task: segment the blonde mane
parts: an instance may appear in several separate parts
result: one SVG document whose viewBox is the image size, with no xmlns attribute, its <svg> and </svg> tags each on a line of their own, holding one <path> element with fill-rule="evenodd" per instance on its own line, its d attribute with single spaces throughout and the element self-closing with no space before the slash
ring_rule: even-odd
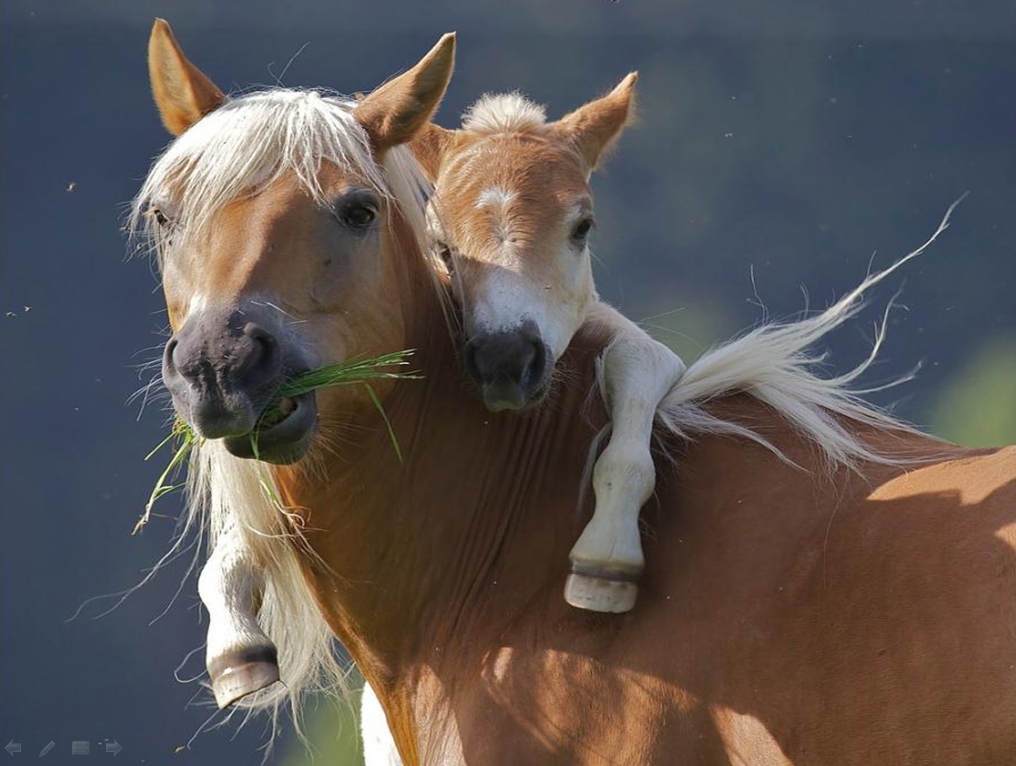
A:
<svg viewBox="0 0 1016 766">
<path fill-rule="evenodd" d="M 424 210 L 426 186 L 415 160 L 404 146 L 389 151 L 380 163 L 373 159 L 365 132 L 352 116 L 354 102 L 313 91 L 280 89 L 253 93 L 233 99 L 186 131 L 155 163 L 133 206 L 132 227 L 153 235 L 157 251 L 167 245 L 144 215 L 149 206 L 166 206 L 177 227 L 189 233 L 202 230 L 224 205 L 292 172 L 319 203 L 327 203 L 316 177 L 322 160 L 359 175 L 398 207 L 416 238 L 428 267 Z M 892 429 L 906 427 L 860 399 L 849 387 L 876 356 L 881 334 L 868 361 L 841 377 L 823 380 L 812 371 L 819 358 L 807 349 L 857 312 L 864 292 L 925 249 L 946 226 L 948 214 L 930 241 L 889 268 L 871 276 L 834 306 L 815 316 L 795 323 L 764 325 L 738 339 L 711 350 L 690 367 L 660 408 L 659 423 L 680 436 L 726 434 L 753 440 L 768 449 L 779 452 L 751 428 L 720 420 L 703 406 L 710 400 L 732 392 L 746 392 L 769 404 L 823 451 L 832 465 L 855 465 L 861 461 L 892 461 L 897 458 L 873 453 L 836 420 L 840 416 Z M 278 650 L 280 674 L 285 681 L 238 703 L 251 711 L 266 709 L 276 715 L 289 702 L 299 728 L 299 709 L 306 692 L 343 690 L 346 670 L 337 658 L 335 641 L 303 578 L 299 557 L 311 555 L 293 516 L 280 507 L 269 472 L 259 463 L 234 457 L 215 441 L 196 448 L 189 468 L 187 504 L 181 535 L 208 530 L 209 551 L 233 522 L 262 565 L 267 586 L 258 619 Z M 544 110 L 515 93 L 481 98 L 464 116 L 466 129 L 492 132 L 544 125 Z"/>
<path fill-rule="evenodd" d="M 526 131 L 546 125 L 546 114 L 543 106 L 536 104 L 517 92 L 505 94 L 486 94 L 468 108 L 462 116 L 462 129 L 488 134 Z"/>
</svg>

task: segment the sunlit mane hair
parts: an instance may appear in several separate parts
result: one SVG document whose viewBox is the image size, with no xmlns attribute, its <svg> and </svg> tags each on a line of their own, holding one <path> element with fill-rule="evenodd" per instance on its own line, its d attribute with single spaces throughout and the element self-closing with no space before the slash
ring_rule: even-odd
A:
<svg viewBox="0 0 1016 766">
<path fill-rule="evenodd" d="M 423 209 L 428 187 L 407 147 L 396 147 L 386 152 L 380 163 L 374 160 L 368 136 L 352 114 L 356 101 L 315 90 L 282 88 L 255 92 L 230 99 L 180 135 L 154 163 L 131 209 L 130 232 L 151 235 L 157 254 L 162 252 L 163 231 L 145 214 L 156 207 L 169 220 L 168 233 L 199 236 L 218 212 L 233 200 L 256 192 L 292 172 L 316 202 L 325 206 L 329 203 L 317 177 L 323 161 L 332 163 L 343 171 L 361 175 L 374 191 L 396 202 L 414 232 L 424 232 Z"/>
<path fill-rule="evenodd" d="M 536 104 L 517 92 L 505 94 L 486 94 L 465 111 L 462 121 L 462 127 L 467 130 L 490 134 L 520 131 L 539 127 L 546 123 L 546 114 L 543 106 Z"/>
<path fill-rule="evenodd" d="M 292 172 L 318 204 L 329 204 L 317 176 L 323 162 L 331 162 L 344 171 L 359 176 L 391 204 L 391 209 L 405 220 L 422 258 L 427 259 L 424 210 L 429 186 L 407 147 L 390 148 L 379 162 L 374 158 L 366 132 L 351 113 L 357 102 L 313 90 L 273 89 L 233 98 L 181 134 L 155 162 L 131 208 L 130 233 L 148 237 L 161 261 L 168 246 L 179 247 L 181 239 L 200 234 L 228 202 L 253 194 Z M 283 704 L 290 703 L 298 730 L 303 697 L 309 692 L 343 690 L 347 669 L 337 658 L 332 634 L 304 581 L 299 558 L 314 554 L 304 542 L 297 516 L 282 508 L 269 471 L 262 464 L 232 456 L 218 441 L 200 443 L 192 452 L 187 481 L 187 506 L 174 546 L 163 562 L 186 549 L 189 539 L 206 535 L 211 552 L 222 535 L 240 535 L 263 569 L 266 589 L 258 615 L 259 623 L 278 649 L 279 672 L 285 682 L 243 699 L 235 707 L 250 711 L 269 710 L 275 720 Z M 171 221 L 167 227 L 151 221 L 150 208 L 157 208 Z M 443 295 L 436 272 L 428 266 L 436 289 Z"/>
</svg>

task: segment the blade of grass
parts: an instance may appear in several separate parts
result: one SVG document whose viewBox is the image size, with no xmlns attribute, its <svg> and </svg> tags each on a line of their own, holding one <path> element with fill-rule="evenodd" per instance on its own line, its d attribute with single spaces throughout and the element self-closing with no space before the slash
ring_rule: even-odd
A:
<svg viewBox="0 0 1016 766">
<path fill-rule="evenodd" d="M 160 474 L 145 506 L 144 511 L 132 531 L 132 535 L 139 533 L 149 522 L 155 502 L 163 496 L 181 486 L 177 484 L 172 485 L 168 483 L 170 477 L 188 456 L 198 441 L 196 434 L 184 423 L 178 419 L 174 423 L 173 429 L 168 437 L 146 456 L 146 461 L 152 457 L 172 440 L 178 440 L 176 450 L 164 471 Z"/>
<path fill-rule="evenodd" d="M 293 378 L 281 386 L 273 403 L 265 409 L 262 417 L 273 410 L 283 398 L 294 397 L 322 388 L 362 384 L 383 420 L 399 461 L 403 463 L 403 456 L 396 435 L 379 399 L 368 381 L 388 379 L 421 379 L 422 375 L 415 371 L 404 372 L 385 368 L 408 366 L 414 350 L 408 349 L 372 358 L 356 358 L 313 370 Z M 169 483 L 169 479 L 202 440 L 187 423 L 178 418 L 174 422 L 171 433 L 164 439 L 145 457 L 146 462 L 176 439 L 177 447 L 165 470 L 159 476 L 141 517 L 136 524 L 132 534 L 141 531 L 151 518 L 153 506 L 160 498 L 185 485 Z M 253 455 L 259 467 L 259 482 L 271 500 L 281 509 L 281 502 L 259 453 L 257 442 L 258 428 L 250 434 Z"/>
<path fill-rule="evenodd" d="M 365 383 L 364 386 L 371 400 L 381 417 L 387 429 L 388 434 L 400 463 L 403 463 L 403 458 L 400 446 L 391 423 L 385 412 L 381 403 L 373 389 L 370 385 Z"/>
</svg>

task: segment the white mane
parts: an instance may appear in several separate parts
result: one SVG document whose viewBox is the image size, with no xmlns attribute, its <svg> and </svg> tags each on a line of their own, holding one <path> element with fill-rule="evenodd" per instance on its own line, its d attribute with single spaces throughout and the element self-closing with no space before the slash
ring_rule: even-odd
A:
<svg viewBox="0 0 1016 766">
<path fill-rule="evenodd" d="M 462 127 L 467 130 L 490 134 L 511 132 L 539 127 L 546 123 L 546 114 L 543 106 L 533 103 L 518 92 L 505 94 L 486 94 L 466 110 L 462 119 Z"/>
</svg>

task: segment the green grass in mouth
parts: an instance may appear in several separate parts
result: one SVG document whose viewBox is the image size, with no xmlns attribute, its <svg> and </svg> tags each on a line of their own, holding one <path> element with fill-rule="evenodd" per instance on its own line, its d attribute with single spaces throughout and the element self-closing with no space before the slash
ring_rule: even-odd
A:
<svg viewBox="0 0 1016 766">
<path fill-rule="evenodd" d="M 265 408 L 250 436 L 253 455 L 258 459 L 257 435 L 263 424 L 274 425 L 291 412 L 291 405 L 283 401 L 323 388 L 354 385 L 362 385 L 381 416 L 400 462 L 403 458 L 394 431 L 370 382 L 378 380 L 416 379 L 423 377 L 414 371 L 402 371 L 397 368 L 408 366 L 414 350 L 403 350 L 373 358 L 353 359 L 312 370 L 290 379 L 280 387 L 274 402 Z M 173 423 L 170 434 L 145 457 L 146 462 L 167 447 L 172 446 L 173 453 L 165 469 L 158 478 L 132 534 L 136 534 L 144 528 L 150 520 L 155 503 L 163 496 L 183 486 L 184 482 L 175 482 L 175 477 L 193 449 L 203 441 L 186 422 L 178 418 Z M 274 501 L 279 503 L 269 482 L 262 480 L 263 487 L 271 494 Z"/>
</svg>

